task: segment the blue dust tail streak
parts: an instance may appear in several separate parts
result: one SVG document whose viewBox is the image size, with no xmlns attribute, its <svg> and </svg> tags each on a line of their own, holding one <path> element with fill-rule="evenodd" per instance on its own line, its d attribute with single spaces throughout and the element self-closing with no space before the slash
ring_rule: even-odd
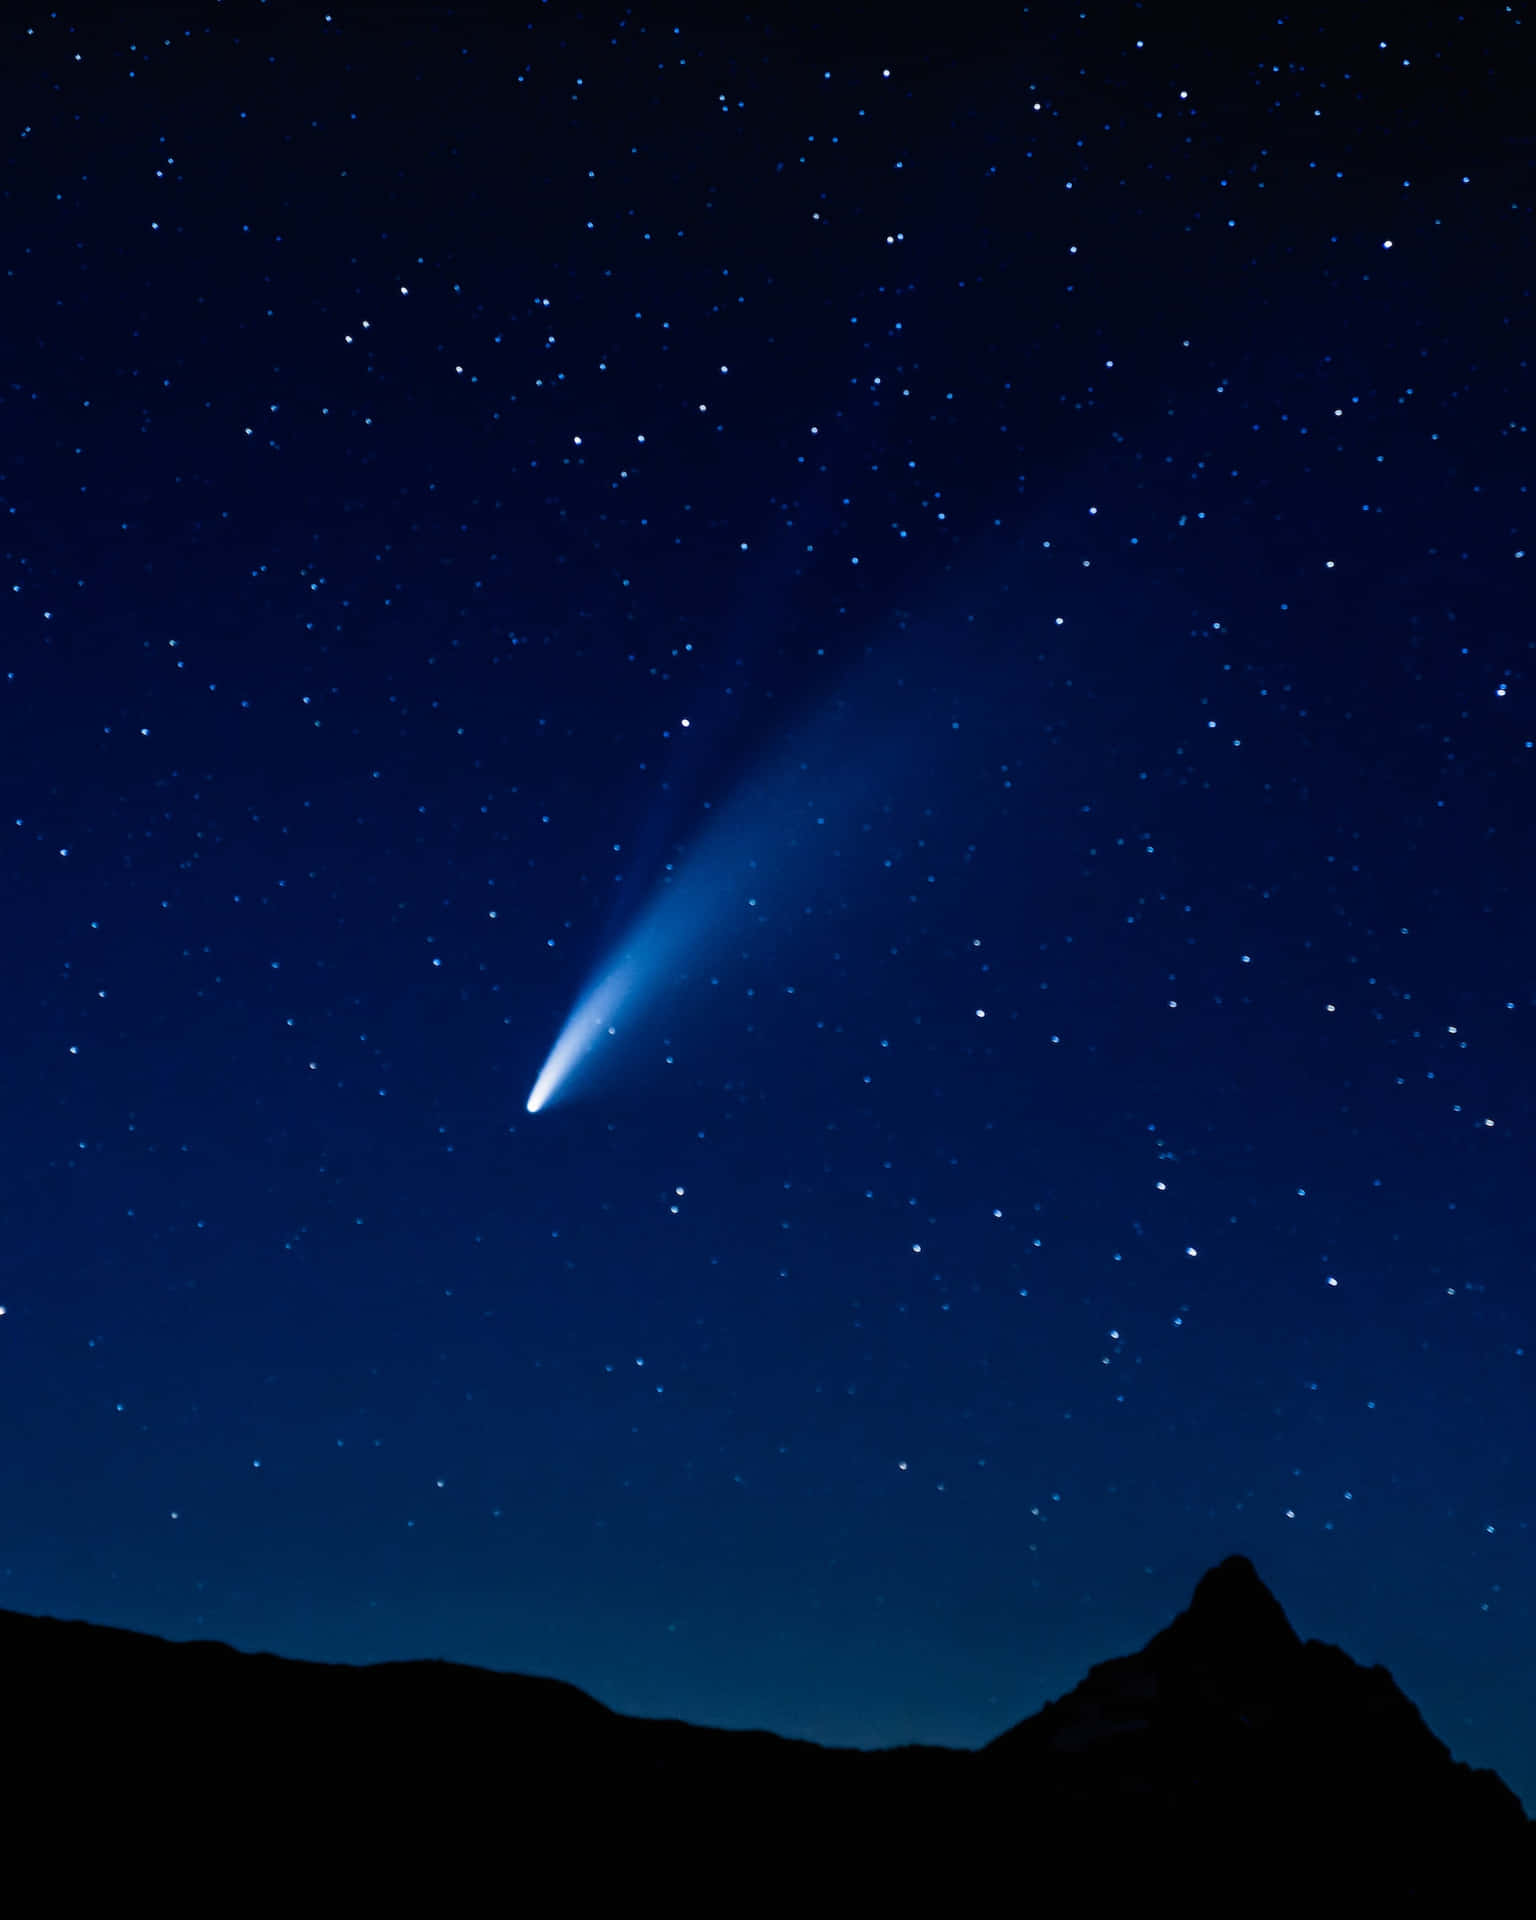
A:
<svg viewBox="0 0 1536 1920">
<path fill-rule="evenodd" d="M 530 1114 L 540 1111 L 607 1030 L 611 1032 L 609 1024 L 631 986 L 631 970 L 626 962 L 609 971 L 574 1008 L 527 1097 L 526 1108 Z"/>
</svg>

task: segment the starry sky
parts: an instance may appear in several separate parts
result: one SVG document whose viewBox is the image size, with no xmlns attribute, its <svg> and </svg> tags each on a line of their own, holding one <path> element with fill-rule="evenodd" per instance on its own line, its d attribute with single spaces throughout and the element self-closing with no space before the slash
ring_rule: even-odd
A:
<svg viewBox="0 0 1536 1920">
<path fill-rule="evenodd" d="M 0 1249 L 0 1605 L 312 1659 L 445 1658 L 566 1678 L 615 1708 L 852 1744 L 981 1743 L 1164 1625 L 1223 1554 L 1249 1554 L 1300 1630 L 1387 1665 L 1459 1758 L 1498 1768 L 1536 1812 L 1533 1489 L 1536 763 L 1532 623 L 1529 35 L 1510 11 L 1310 6 L 1214 32 L 1207 9 L 1078 4 L 818 26 L 810 9 L 60 4 L 3 29 L 0 727 L 4 1234 Z M 565 1031 L 580 1041 L 536 1112 L 529 1095 Z"/>
</svg>

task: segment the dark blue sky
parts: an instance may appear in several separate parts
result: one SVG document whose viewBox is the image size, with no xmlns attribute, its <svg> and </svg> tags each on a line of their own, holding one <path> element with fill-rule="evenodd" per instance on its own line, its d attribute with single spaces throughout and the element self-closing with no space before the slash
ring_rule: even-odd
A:
<svg viewBox="0 0 1536 1920">
<path fill-rule="evenodd" d="M 854 1743 L 981 1742 L 1164 1624 L 1211 1562 L 1248 1553 L 1301 1630 L 1388 1665 L 1460 1758 L 1497 1767 L 1535 1809 L 1533 1613 L 1536 715 L 1532 715 L 1529 37 L 1504 10 L 1310 9 L 1211 39 L 1208 9 L 1043 7 L 941 46 L 908 26 L 823 32 L 784 12 L 218 7 L 39 13 L 4 39 L 0 710 L 5 953 L 0 1368 L 0 1605 L 354 1662 L 429 1655 L 565 1677 L 617 1708 Z M 642 981 L 589 1062 L 534 1116 L 526 1098 L 568 1014 L 626 951 Z"/>
</svg>

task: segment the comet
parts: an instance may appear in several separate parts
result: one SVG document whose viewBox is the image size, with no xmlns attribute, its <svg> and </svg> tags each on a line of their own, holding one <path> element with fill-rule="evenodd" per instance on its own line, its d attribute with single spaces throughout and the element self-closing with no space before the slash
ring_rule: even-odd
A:
<svg viewBox="0 0 1536 1920">
<path fill-rule="evenodd" d="M 689 954 L 763 909 L 765 902 L 752 849 L 757 835 L 744 835 L 741 826 L 718 820 L 680 867 L 666 874 L 657 892 L 616 948 L 607 956 L 569 1014 L 527 1097 L 526 1110 L 536 1115 L 569 1090 L 576 1076 L 591 1066 L 595 1056 L 635 1030 L 660 997 L 689 978 Z"/>
<path fill-rule="evenodd" d="M 737 785 L 720 808 L 709 808 L 695 841 L 662 875 L 653 895 L 602 961 L 576 1000 L 526 1098 L 529 1115 L 545 1111 L 639 1031 L 659 1001 L 695 983 L 695 965 L 708 958 L 713 986 L 736 960 L 767 959 L 782 972 L 807 929 L 825 928 L 821 910 L 857 883 L 872 812 L 887 810 L 892 790 L 928 790 L 935 754 L 932 698 L 899 676 L 889 688 L 867 672 Z"/>
<path fill-rule="evenodd" d="M 606 1031 L 611 1037 L 617 1030 L 610 1024 L 626 997 L 633 980 L 633 967 L 622 963 L 604 975 L 574 1007 L 527 1097 L 526 1110 L 530 1114 L 541 1112 Z"/>
</svg>

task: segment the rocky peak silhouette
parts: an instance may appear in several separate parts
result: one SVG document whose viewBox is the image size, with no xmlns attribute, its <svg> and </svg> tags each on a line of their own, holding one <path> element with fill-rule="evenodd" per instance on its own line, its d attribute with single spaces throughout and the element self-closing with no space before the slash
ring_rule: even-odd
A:
<svg viewBox="0 0 1536 1920">
<path fill-rule="evenodd" d="M 1383 1667 L 1363 1668 L 1334 1646 L 1300 1638 L 1249 1560 L 1233 1555 L 1201 1577 L 1188 1607 L 1136 1652 L 1094 1665 L 1079 1685 L 974 1752 L 921 1745 L 870 1752 L 614 1713 L 573 1685 L 426 1660 L 361 1668 L 305 1662 L 0 1611 L 0 1666 L 7 1699 L 1 1765 L 14 1874 L 67 1860 L 77 1894 L 97 1861 L 107 1892 L 133 1873 L 181 1873 L 189 1898 L 228 1900 L 230 1871 L 269 1877 L 274 1898 L 327 1881 L 329 1900 L 428 1898 L 498 1870 L 519 1898 L 624 1892 L 641 1872 L 660 1873 L 687 1897 L 733 1905 L 780 1898 L 934 1904 L 974 1896 L 1012 1865 L 1026 1865 L 1029 1888 L 1145 1898 L 1176 1877 L 1182 1901 L 1313 1897 L 1319 1888 L 1399 1904 L 1473 1897 L 1497 1875 L 1530 1873 L 1536 1827 L 1498 1776 L 1454 1761 Z"/>
</svg>

